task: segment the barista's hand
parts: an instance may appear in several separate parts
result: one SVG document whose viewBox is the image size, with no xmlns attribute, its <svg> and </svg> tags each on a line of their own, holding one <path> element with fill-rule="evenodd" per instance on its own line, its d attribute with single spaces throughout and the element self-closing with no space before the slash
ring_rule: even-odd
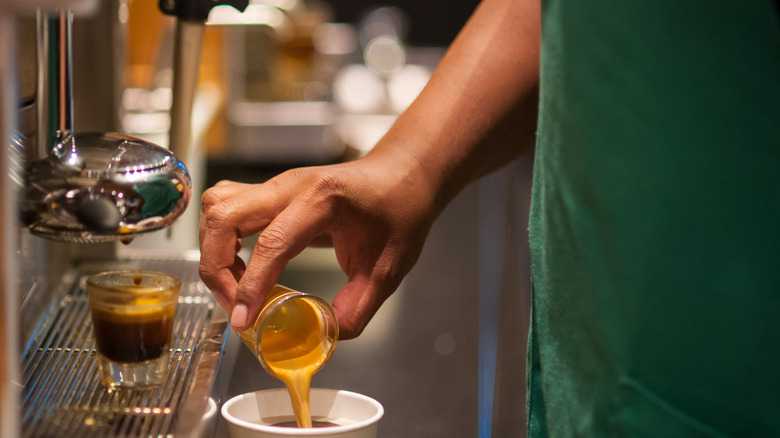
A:
<svg viewBox="0 0 780 438">
<path fill-rule="evenodd" d="M 295 169 L 284 173 L 263 184 L 251 185 L 232 182 L 221 182 L 203 194 L 200 228 L 201 259 L 200 274 L 204 282 L 214 293 L 219 303 L 232 313 L 231 325 L 237 330 L 245 329 L 257 314 L 266 294 L 277 280 L 288 261 L 310 245 L 333 245 L 339 264 L 348 277 L 348 282 L 335 297 L 333 307 L 339 322 L 341 339 L 355 338 L 361 332 L 380 306 L 395 290 L 416 261 L 437 211 L 433 206 L 436 193 L 420 164 L 411 157 L 373 155 L 353 162 L 328 166 Z M 247 267 L 237 255 L 241 238 L 260 233 Z"/>
<path fill-rule="evenodd" d="M 289 171 L 261 185 L 220 184 L 204 193 L 200 232 L 202 258 L 200 270 L 204 283 L 214 291 L 221 305 L 232 312 L 231 325 L 238 330 L 245 329 L 289 260 L 311 244 L 332 243 L 338 260 L 349 280 L 332 302 L 344 339 L 357 336 L 416 261 L 434 218 L 455 195 L 470 182 L 499 167 L 535 142 L 539 70 L 540 4 L 539 0 L 483 0 L 449 49 L 423 91 L 366 157 L 351 163 Z M 236 256 L 241 238 L 260 233 L 248 266 Z"/>
</svg>

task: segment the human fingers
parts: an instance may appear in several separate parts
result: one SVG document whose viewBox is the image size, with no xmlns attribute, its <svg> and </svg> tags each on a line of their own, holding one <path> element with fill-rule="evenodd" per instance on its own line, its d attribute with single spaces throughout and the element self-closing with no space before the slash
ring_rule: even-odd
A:
<svg viewBox="0 0 780 438">
<path fill-rule="evenodd" d="M 203 193 L 199 232 L 201 255 L 199 270 L 201 278 L 206 285 L 214 294 L 219 304 L 228 310 L 232 310 L 236 287 L 246 267 L 244 261 L 237 255 L 241 248 L 240 231 L 233 220 L 230 205 L 236 204 L 242 193 L 248 190 L 249 185 L 231 182 L 221 182 Z"/>
<path fill-rule="evenodd" d="M 229 311 L 233 308 L 235 297 L 235 286 L 227 289 L 219 289 L 219 285 L 215 283 L 201 270 L 200 273 L 204 283 L 212 293 L 220 306 Z M 245 262 L 237 255 L 236 255 L 232 266 L 227 269 L 235 280 L 235 282 L 230 282 L 237 284 L 246 268 Z"/>
<path fill-rule="evenodd" d="M 355 279 L 347 283 L 339 292 L 333 300 L 332 306 L 339 325 L 339 338 L 343 340 L 353 339 L 360 335 L 386 299 L 396 290 L 397 284 L 382 284 L 361 279 Z"/>
<path fill-rule="evenodd" d="M 247 267 L 236 289 L 235 305 L 231 319 L 231 326 L 239 331 L 249 327 L 261 308 L 265 295 L 272 287 L 291 258 L 297 255 L 314 240 L 321 236 L 329 223 L 329 215 L 314 206 L 307 200 L 295 200 L 260 232 Z"/>
<path fill-rule="evenodd" d="M 246 268 L 246 264 L 238 255 L 242 247 L 241 240 L 237 239 L 235 243 L 235 251 L 234 264 L 228 269 L 237 283 L 242 276 Z M 225 309 L 230 310 L 233 308 L 233 303 L 235 299 L 235 291 L 232 289 L 228 291 L 216 291 L 211 289 L 218 303 Z"/>
</svg>

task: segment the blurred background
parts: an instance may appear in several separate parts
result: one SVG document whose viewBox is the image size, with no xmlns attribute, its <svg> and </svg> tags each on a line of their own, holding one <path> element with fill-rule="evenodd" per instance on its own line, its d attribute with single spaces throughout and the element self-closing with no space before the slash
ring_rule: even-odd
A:
<svg viewBox="0 0 780 438">
<path fill-rule="evenodd" d="M 465 23 L 479 2 L 474 0 L 461 0 L 457 1 L 435 0 L 423 2 L 411 0 L 380 1 L 332 0 L 327 2 L 333 7 L 335 22 L 358 23 L 368 12 L 377 8 L 388 6 L 396 7 L 404 13 L 408 20 L 408 41 L 410 45 L 418 47 L 447 47 L 452 41 L 459 30 Z"/>
</svg>

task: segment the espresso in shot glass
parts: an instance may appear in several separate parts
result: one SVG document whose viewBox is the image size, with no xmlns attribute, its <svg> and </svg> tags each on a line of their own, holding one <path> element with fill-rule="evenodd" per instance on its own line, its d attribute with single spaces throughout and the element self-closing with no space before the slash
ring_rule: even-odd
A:
<svg viewBox="0 0 780 438">
<path fill-rule="evenodd" d="M 139 388 L 161 386 L 164 382 L 170 355 L 170 342 L 176 305 L 180 288 L 180 281 L 171 275 L 160 272 L 125 270 L 100 273 L 87 279 L 87 287 L 95 337 L 101 381 L 106 387 L 134 387 Z"/>
</svg>

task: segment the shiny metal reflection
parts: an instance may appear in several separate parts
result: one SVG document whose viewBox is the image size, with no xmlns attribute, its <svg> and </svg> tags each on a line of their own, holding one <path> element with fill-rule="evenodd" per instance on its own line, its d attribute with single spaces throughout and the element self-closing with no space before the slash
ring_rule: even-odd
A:
<svg viewBox="0 0 780 438">
<path fill-rule="evenodd" d="M 168 150 L 135 137 L 113 133 L 68 133 L 61 138 L 47 156 L 30 164 L 25 175 L 25 187 L 22 202 L 22 221 L 35 234 L 52 240 L 76 242 L 101 242 L 131 239 L 138 235 L 167 227 L 184 212 L 191 198 L 191 179 L 188 171 L 182 162 Z"/>
</svg>

